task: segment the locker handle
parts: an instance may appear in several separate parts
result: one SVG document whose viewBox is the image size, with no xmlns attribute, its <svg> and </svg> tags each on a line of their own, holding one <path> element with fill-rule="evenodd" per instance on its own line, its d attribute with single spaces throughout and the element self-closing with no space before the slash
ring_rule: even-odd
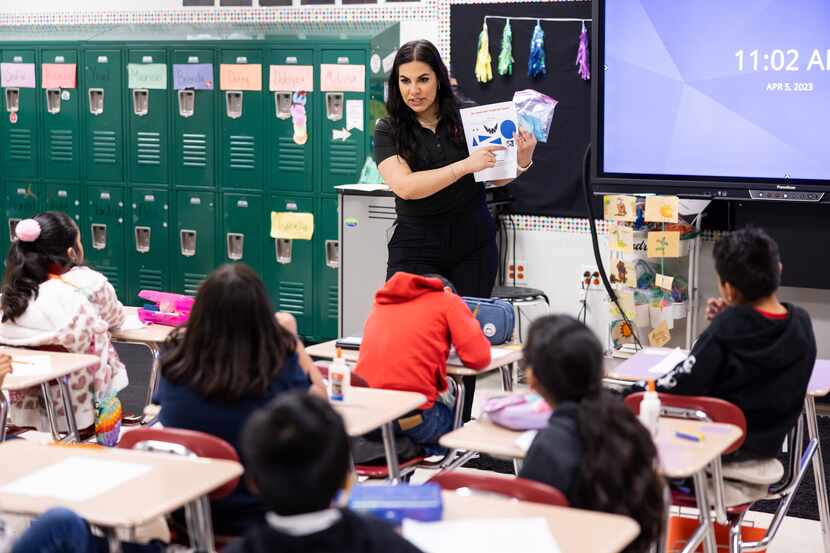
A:
<svg viewBox="0 0 830 553">
<path fill-rule="evenodd" d="M 226 91 L 226 111 L 228 118 L 235 119 L 242 117 L 243 107 L 243 91 Z"/>
<path fill-rule="evenodd" d="M 135 115 L 141 117 L 146 116 L 149 112 L 149 89 L 133 89 L 133 110 Z"/>
<path fill-rule="evenodd" d="M 244 250 L 244 234 L 238 233 L 227 233 L 226 237 L 227 249 L 227 256 L 230 260 L 237 261 L 241 260 L 243 258 Z"/>
<path fill-rule="evenodd" d="M 16 236 L 15 232 L 17 224 L 20 222 L 21 218 L 9 218 L 8 221 L 10 242 L 13 242 L 15 240 Z"/>
<path fill-rule="evenodd" d="M 50 114 L 59 114 L 61 110 L 61 90 L 58 88 L 51 88 L 45 90 L 47 105 L 47 112 Z"/>
<path fill-rule="evenodd" d="M 19 88 L 5 88 L 5 99 L 7 112 L 11 113 L 15 113 L 19 111 Z"/>
<path fill-rule="evenodd" d="M 333 269 L 338 269 L 339 265 L 340 253 L 339 240 L 325 240 L 325 248 L 326 266 Z"/>
<path fill-rule="evenodd" d="M 280 238 L 275 240 L 276 261 L 280 264 L 290 264 L 292 261 L 292 248 L 293 240 L 291 239 Z"/>
<path fill-rule="evenodd" d="M 135 226 L 135 241 L 136 251 L 140 253 L 147 253 L 150 251 L 151 237 L 151 228 L 144 226 Z"/>
<path fill-rule="evenodd" d="M 292 95 L 292 92 L 278 91 L 274 92 L 275 102 L 275 111 L 277 119 L 287 119 L 291 118 Z"/>
<path fill-rule="evenodd" d="M 89 110 L 91 114 L 96 116 L 104 113 L 104 89 L 100 88 L 91 88 L 88 90 L 89 100 Z"/>
<path fill-rule="evenodd" d="M 178 94 L 179 112 L 181 117 L 188 118 L 194 115 L 195 107 L 195 90 L 179 90 Z"/>
<path fill-rule="evenodd" d="M 180 232 L 180 241 L 181 255 L 188 257 L 196 256 L 197 236 L 197 231 L 189 229 L 182 229 Z"/>
<path fill-rule="evenodd" d="M 91 226 L 92 242 L 93 248 L 97 250 L 102 250 L 106 248 L 107 240 L 107 224 L 94 224 L 94 222 Z"/>
<path fill-rule="evenodd" d="M 326 94 L 326 110 L 327 118 L 332 121 L 338 121 L 343 118 L 344 102 L 344 94 L 341 92 L 330 92 Z"/>
</svg>

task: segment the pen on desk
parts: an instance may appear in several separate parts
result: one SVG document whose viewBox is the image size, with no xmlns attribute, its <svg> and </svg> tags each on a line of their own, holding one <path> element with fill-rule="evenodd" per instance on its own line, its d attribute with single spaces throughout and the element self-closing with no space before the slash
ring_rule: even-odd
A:
<svg viewBox="0 0 830 553">
<path fill-rule="evenodd" d="M 704 439 L 702 434 L 697 434 L 675 431 L 675 436 L 681 439 L 696 442 L 700 442 Z"/>
</svg>

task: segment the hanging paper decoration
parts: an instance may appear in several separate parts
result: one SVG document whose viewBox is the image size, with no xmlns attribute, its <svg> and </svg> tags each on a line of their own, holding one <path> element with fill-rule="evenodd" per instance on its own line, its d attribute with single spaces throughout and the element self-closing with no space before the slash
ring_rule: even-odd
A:
<svg viewBox="0 0 830 553">
<path fill-rule="evenodd" d="M 584 80 L 590 80 L 590 70 L 588 58 L 588 33 L 584 22 L 582 22 L 581 30 L 579 38 L 579 43 L 576 64 L 579 68 L 579 75 Z"/>
<path fill-rule="evenodd" d="M 477 80 L 481 83 L 486 83 L 493 79 L 492 70 L 492 61 L 489 49 L 489 40 L 487 24 L 485 19 L 478 41 L 478 50 L 475 68 L 475 73 Z"/>
<path fill-rule="evenodd" d="M 501 43 L 501 49 L 498 60 L 498 66 L 497 70 L 499 75 L 512 75 L 512 65 L 514 61 L 512 54 L 512 31 L 509 18 L 507 20 L 503 32 Z"/>
<path fill-rule="evenodd" d="M 544 45 L 544 32 L 538 19 L 532 36 L 529 61 L 528 66 L 528 76 L 532 78 L 542 78 L 546 73 Z"/>
</svg>

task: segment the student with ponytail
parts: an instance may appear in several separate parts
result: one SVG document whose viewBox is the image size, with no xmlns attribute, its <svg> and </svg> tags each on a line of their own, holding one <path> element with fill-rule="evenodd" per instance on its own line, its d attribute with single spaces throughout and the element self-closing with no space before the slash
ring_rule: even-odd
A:
<svg viewBox="0 0 830 553">
<path fill-rule="evenodd" d="M 533 322 L 524 349 L 528 383 L 555 409 L 547 427 L 538 433 L 528 452 L 519 476 L 552 485 L 564 493 L 573 507 L 626 515 L 636 520 L 642 529 L 638 538 L 625 549 L 625 553 L 647 552 L 660 536 L 664 515 L 663 482 L 656 472 L 657 451 L 648 432 L 625 405 L 602 389 L 603 366 L 602 347 L 590 329 L 570 316 L 545 316 Z"/>
</svg>

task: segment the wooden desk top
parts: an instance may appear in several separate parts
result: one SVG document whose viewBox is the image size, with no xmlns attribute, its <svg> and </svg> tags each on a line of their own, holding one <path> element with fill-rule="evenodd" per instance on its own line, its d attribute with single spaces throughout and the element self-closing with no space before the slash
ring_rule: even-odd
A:
<svg viewBox="0 0 830 553">
<path fill-rule="evenodd" d="M 125 330 L 113 329 L 111 333 L 114 341 L 146 343 L 163 343 L 174 329 L 174 327 L 157 324 L 152 324 L 139 329 L 129 330 Z M 136 307 L 124 306 L 125 311 L 129 312 L 129 318 L 137 318 L 135 312 L 139 309 Z"/>
<path fill-rule="evenodd" d="M 94 497 L 79 501 L 11 493 L 0 491 L 0 512 L 35 516 L 53 507 L 66 506 L 94 524 L 107 527 L 130 527 L 143 524 L 158 516 L 171 512 L 242 474 L 243 470 L 240 464 L 232 461 L 188 458 L 167 454 L 108 448 L 95 448 L 43 445 L 20 440 L 11 440 L 0 445 L 0 488 L 32 473 L 70 458 L 90 458 L 104 461 L 148 465 L 150 470 Z"/>
<path fill-rule="evenodd" d="M 497 457 L 509 459 L 521 459 L 525 458 L 525 452 L 516 445 L 516 440 L 523 433 L 498 426 L 484 418 L 468 422 L 462 427 L 442 436 L 439 441 L 440 445 L 452 449 L 458 449 L 476 451 Z"/>
<path fill-rule="evenodd" d="M 39 385 L 82 369 L 95 365 L 100 362 L 99 357 L 86 354 L 44 351 L 21 348 L 0 347 L 0 353 L 5 353 L 11 355 L 14 361 L 16 357 L 49 357 L 51 366 L 36 374 L 17 374 L 13 372 L 5 378 L 2 388 L 6 390 L 19 390 Z"/>
<path fill-rule="evenodd" d="M 563 553 L 618 553 L 637 537 L 640 531 L 639 526 L 633 519 L 618 515 L 518 501 L 491 495 L 464 495 L 458 492 L 450 492 L 444 491 L 443 496 L 445 520 L 460 520 L 478 518 L 516 518 L 539 517 L 546 519 L 551 532 Z"/>
<path fill-rule="evenodd" d="M 417 408 L 428 400 L 424 395 L 419 393 L 376 389 L 350 387 L 345 403 L 331 402 L 335 409 L 344 419 L 348 434 L 353 437 L 360 436 L 378 428 L 384 424 L 394 420 Z"/>
<path fill-rule="evenodd" d="M 472 376 L 492 371 L 506 365 L 514 363 L 522 358 L 521 346 L 515 345 L 493 346 L 494 358 L 486 368 L 478 371 L 464 366 L 458 363 L 448 362 L 447 367 L 448 374 L 459 376 Z M 320 343 L 306 348 L 307 353 L 312 357 L 327 359 L 333 359 L 336 352 L 336 339 L 331 341 Z M 358 362 L 359 350 L 343 349 L 343 357 L 347 362 L 354 363 Z"/>
</svg>

